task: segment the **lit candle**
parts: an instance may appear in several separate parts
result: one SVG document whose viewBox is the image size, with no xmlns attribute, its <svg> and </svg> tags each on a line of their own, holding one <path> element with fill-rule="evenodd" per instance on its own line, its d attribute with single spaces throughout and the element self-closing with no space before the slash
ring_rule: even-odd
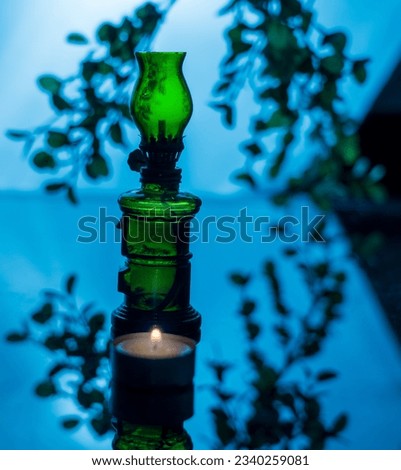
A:
<svg viewBox="0 0 401 470">
<path fill-rule="evenodd" d="M 115 417 L 134 423 L 149 424 L 162 424 L 181 423 L 193 415 L 193 382 L 195 362 L 195 341 L 186 337 L 162 332 L 158 327 L 154 327 L 150 332 L 143 332 L 127 334 L 116 338 L 111 350 L 113 390 L 111 400 L 111 408 Z"/>
<path fill-rule="evenodd" d="M 150 333 L 134 333 L 120 337 L 116 343 L 116 349 L 131 356 L 152 359 L 167 359 L 182 356 L 191 352 L 194 348 L 195 343 L 191 339 L 181 336 L 170 334 L 162 333 L 159 328 L 154 327 Z"/>
</svg>

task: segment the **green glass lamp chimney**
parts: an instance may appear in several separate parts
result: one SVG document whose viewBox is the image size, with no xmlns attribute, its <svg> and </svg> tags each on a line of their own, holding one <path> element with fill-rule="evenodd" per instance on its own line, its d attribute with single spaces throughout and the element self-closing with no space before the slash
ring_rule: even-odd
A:
<svg viewBox="0 0 401 470">
<path fill-rule="evenodd" d="M 199 210 L 201 203 L 200 198 L 188 193 L 180 192 L 181 170 L 175 165 L 183 149 L 183 133 L 192 113 L 192 99 L 182 72 L 182 65 L 186 54 L 182 52 L 142 52 L 136 54 L 140 73 L 132 97 L 130 108 L 134 120 L 141 134 L 140 148 L 130 154 L 129 161 L 130 168 L 140 171 L 141 189 L 123 193 L 118 200 L 122 213 L 122 253 L 126 261 L 119 274 L 118 290 L 125 295 L 123 304 L 112 313 L 112 337 L 116 341 L 125 335 L 148 332 L 156 325 L 164 333 L 189 338 L 195 345 L 200 339 L 200 316 L 190 304 L 190 278 L 189 223 Z M 137 382 L 127 373 L 119 373 L 114 370 L 128 370 L 123 362 L 130 359 L 117 354 L 112 347 L 112 412 L 115 419 L 116 437 L 113 443 L 114 449 L 165 449 L 192 448 L 191 440 L 183 427 L 183 422 L 193 414 L 193 373 L 194 351 L 185 361 L 183 376 L 177 378 L 179 391 L 175 396 L 167 386 L 165 395 L 157 397 L 158 390 L 150 388 L 147 394 L 139 390 L 145 386 Z M 149 406 L 152 393 L 156 397 Z M 143 396 L 142 410 L 140 400 L 141 392 Z"/>
<path fill-rule="evenodd" d="M 140 71 L 140 76 L 132 97 L 130 109 L 134 120 L 142 136 L 142 144 L 148 144 L 154 142 L 182 142 L 183 132 L 192 114 L 192 101 L 190 93 L 182 72 L 182 66 L 186 53 L 174 52 L 167 53 L 136 53 Z"/>
</svg>

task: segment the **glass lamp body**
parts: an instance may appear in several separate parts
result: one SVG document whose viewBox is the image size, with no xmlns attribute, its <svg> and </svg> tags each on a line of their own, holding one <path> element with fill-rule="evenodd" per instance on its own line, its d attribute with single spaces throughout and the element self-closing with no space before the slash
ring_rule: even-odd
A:
<svg viewBox="0 0 401 470">
<path fill-rule="evenodd" d="M 186 337 L 198 342 L 200 338 L 201 315 L 190 305 L 190 223 L 200 208 L 201 202 L 199 198 L 191 194 L 180 191 L 181 170 L 175 167 L 183 147 L 183 132 L 192 114 L 192 101 L 189 90 L 182 73 L 182 65 L 186 53 L 136 53 L 140 70 L 140 75 L 133 93 L 130 109 L 134 120 L 141 134 L 140 147 L 145 163 L 141 170 L 141 188 L 121 195 L 118 201 L 122 212 L 122 253 L 126 260 L 118 278 L 118 290 L 124 294 L 124 302 L 112 315 L 112 339 L 132 333 L 149 332 L 156 324 L 163 332 Z M 190 367 L 184 374 L 186 384 L 178 387 L 172 383 L 157 389 L 151 380 L 139 383 L 116 372 L 122 363 L 118 354 L 114 354 L 112 390 L 112 411 L 115 421 L 116 436 L 113 442 L 113 449 L 192 449 L 192 441 L 182 425 L 193 414 L 193 371 Z M 145 404 L 154 397 L 159 405 L 156 419 L 151 406 L 148 414 Z"/>
<path fill-rule="evenodd" d="M 120 270 L 118 288 L 125 296 L 125 303 L 114 313 L 113 324 L 113 336 L 117 337 L 124 334 L 148 331 L 155 325 L 159 325 L 164 332 L 181 335 L 199 341 L 200 315 L 190 306 L 190 257 L 189 244 L 190 238 L 189 225 L 191 220 L 198 211 L 201 203 L 200 199 L 192 194 L 179 192 L 175 187 L 153 183 L 145 183 L 140 190 L 128 192 L 119 197 L 119 204 L 123 214 L 122 221 L 122 254 L 126 259 L 125 266 Z"/>
</svg>

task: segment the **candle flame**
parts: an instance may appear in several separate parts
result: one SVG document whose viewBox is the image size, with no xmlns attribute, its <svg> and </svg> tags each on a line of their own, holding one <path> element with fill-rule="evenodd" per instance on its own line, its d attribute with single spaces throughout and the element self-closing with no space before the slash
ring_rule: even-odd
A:
<svg viewBox="0 0 401 470">
<path fill-rule="evenodd" d="M 161 330 L 158 328 L 156 327 L 152 329 L 150 337 L 151 338 L 151 342 L 155 345 L 161 342 L 162 336 Z"/>
</svg>

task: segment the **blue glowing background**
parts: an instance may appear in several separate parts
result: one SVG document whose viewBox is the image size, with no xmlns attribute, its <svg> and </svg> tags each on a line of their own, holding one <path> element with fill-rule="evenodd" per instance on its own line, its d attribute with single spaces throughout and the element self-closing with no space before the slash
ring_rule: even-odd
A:
<svg viewBox="0 0 401 470">
<path fill-rule="evenodd" d="M 32 170 L 21 155 L 19 145 L 6 139 L 3 132 L 10 128 L 29 128 L 47 119 L 50 113 L 45 96 L 36 88 L 35 79 L 41 73 L 54 72 L 60 75 L 72 73 L 82 55 L 82 49 L 67 45 L 64 39 L 70 31 L 80 31 L 91 37 L 96 26 L 104 20 L 114 21 L 131 12 L 140 2 L 129 0 L 34 0 L 2 0 L 0 7 L 0 61 L 3 72 L 0 81 L 2 112 L 0 116 L 0 145 L 3 165 L 0 173 L 1 241 L 0 263 L 1 333 L 18 328 L 27 313 L 37 305 L 39 291 L 45 287 L 57 288 L 65 274 L 77 271 L 79 278 L 78 296 L 83 300 L 95 300 L 103 310 L 111 312 L 122 300 L 116 289 L 116 275 L 122 260 L 117 243 L 76 244 L 77 220 L 83 215 L 97 215 L 99 206 L 106 207 L 109 214 L 120 215 L 116 200 L 119 193 L 137 186 L 138 182 L 125 163 L 125 155 L 116 151 L 113 155 L 114 176 L 100 186 L 91 186 L 82 181 L 82 204 L 73 208 L 59 199 L 46 196 L 38 189 L 44 178 Z M 195 112 L 187 129 L 186 148 L 182 156 L 183 188 L 204 198 L 202 215 L 236 215 L 245 204 L 252 215 L 265 214 L 266 204 L 232 182 L 229 175 L 244 162 L 237 145 L 247 137 L 247 125 L 253 97 L 246 89 L 239 102 L 239 122 L 235 132 L 221 126 L 220 116 L 208 106 L 225 46 L 221 33 L 228 20 L 215 15 L 224 2 L 213 0 L 202 0 L 202 8 L 192 0 L 179 0 L 154 43 L 154 50 L 187 50 L 185 74 L 193 96 Z M 336 326 L 319 360 L 320 364 L 340 370 L 340 378 L 329 386 L 324 401 L 328 418 L 342 411 L 350 413 L 350 423 L 341 441 L 332 442 L 332 448 L 361 449 L 401 449 L 401 351 L 364 273 L 356 264 L 349 262 L 350 281 L 347 285 L 346 316 Z M 212 383 L 207 361 L 217 356 L 239 364 L 231 379 L 231 386 L 241 391 L 247 379 L 242 357 L 243 332 L 236 314 L 237 293 L 226 277 L 233 270 L 253 270 L 260 265 L 261 245 L 237 242 L 229 244 L 194 243 L 193 249 L 192 304 L 203 314 L 203 337 L 198 354 L 196 415 L 187 423 L 197 448 L 209 448 L 213 442 L 209 393 L 204 386 Z M 35 398 L 32 384 L 40 378 L 49 360 L 43 352 L 33 347 L 10 345 L 0 340 L 2 364 L 0 376 L 0 447 L 4 449 L 59 449 L 110 448 L 110 438 L 96 441 L 85 429 L 71 433 L 63 431 L 54 417 L 70 404 Z M 372 59 L 367 83 L 362 87 L 346 85 L 347 104 L 353 117 L 362 118 L 399 59 L 401 50 L 399 23 L 401 4 L 396 0 L 386 0 L 378 4 L 372 0 L 337 0 L 331 3 L 320 0 L 315 3 L 321 24 L 329 28 L 338 27 L 351 34 L 351 54 Z M 304 294 L 295 275 L 283 265 L 286 292 L 293 302 L 304 302 Z M 275 256 L 275 246 L 264 247 L 263 256 Z M 302 164 L 308 152 L 299 152 L 296 164 Z M 132 133 L 132 146 L 137 145 L 137 135 Z M 342 230 L 333 219 L 332 230 Z M 274 345 L 266 351 L 274 357 Z M 342 250 L 348 248 L 344 239 Z"/>
</svg>

